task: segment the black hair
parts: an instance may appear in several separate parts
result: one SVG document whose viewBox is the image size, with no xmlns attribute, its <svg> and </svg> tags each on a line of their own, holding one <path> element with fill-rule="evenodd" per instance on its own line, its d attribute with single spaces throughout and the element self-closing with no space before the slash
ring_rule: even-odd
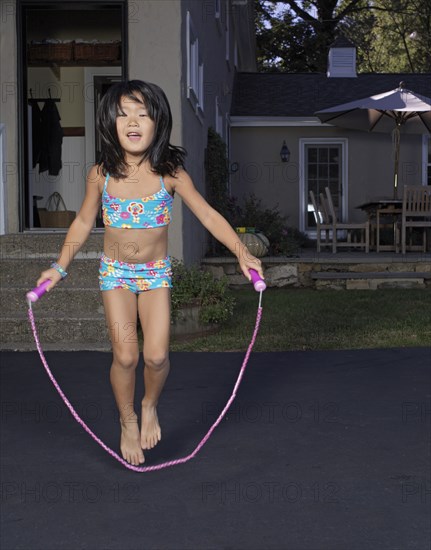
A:
<svg viewBox="0 0 431 550">
<path fill-rule="evenodd" d="M 178 167 L 184 167 L 184 160 L 187 154 L 184 148 L 171 145 L 169 141 L 172 128 L 172 115 L 166 95 L 160 87 L 155 84 L 138 80 L 121 81 L 112 85 L 106 92 L 101 101 L 97 113 L 96 126 L 101 138 L 101 153 L 97 163 L 101 168 L 104 176 L 108 173 L 116 178 L 123 178 L 127 176 L 127 164 L 117 135 L 116 122 L 117 114 L 121 108 L 120 103 L 122 97 L 125 97 L 142 104 L 141 94 L 149 116 L 155 123 L 154 137 L 149 147 L 144 153 L 138 165 L 148 158 L 154 172 L 163 176 L 167 174 L 173 176 Z"/>
</svg>

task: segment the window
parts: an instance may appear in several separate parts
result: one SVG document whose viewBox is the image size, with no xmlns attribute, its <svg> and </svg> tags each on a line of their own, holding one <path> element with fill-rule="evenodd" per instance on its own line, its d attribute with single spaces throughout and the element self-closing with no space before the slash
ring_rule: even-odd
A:
<svg viewBox="0 0 431 550">
<path fill-rule="evenodd" d="M 189 12 L 187 12 L 187 96 L 196 112 L 198 115 L 198 111 L 203 112 L 204 104 L 204 98 L 203 94 L 204 84 L 204 67 L 199 55 L 199 41 Z"/>
<path fill-rule="evenodd" d="M 308 233 L 311 237 L 315 234 L 316 222 L 316 216 L 309 195 L 311 189 L 319 203 L 320 193 L 325 193 L 325 187 L 329 187 L 339 220 L 343 220 L 347 211 L 347 139 L 315 138 L 302 138 L 300 142 L 300 157 L 301 173 L 300 177 L 301 193 L 300 230 Z"/>
</svg>

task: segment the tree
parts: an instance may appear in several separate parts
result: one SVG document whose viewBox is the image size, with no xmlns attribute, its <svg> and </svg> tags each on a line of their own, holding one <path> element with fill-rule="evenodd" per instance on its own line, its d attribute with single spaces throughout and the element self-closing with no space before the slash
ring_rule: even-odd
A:
<svg viewBox="0 0 431 550">
<path fill-rule="evenodd" d="M 427 0 L 340 0 L 286 0 L 279 2 L 272 0 L 256 0 L 256 25 L 258 52 L 258 66 L 260 71 L 325 72 L 327 67 L 327 57 L 330 45 L 339 34 L 343 34 L 357 46 L 357 72 L 431 72 L 431 2 Z"/>
<path fill-rule="evenodd" d="M 311 26 L 303 21 L 295 20 L 293 15 L 288 9 L 284 9 L 282 13 L 277 14 L 275 5 L 268 2 L 256 1 L 256 17 L 257 57 L 259 70 L 265 72 L 276 72 L 280 71 L 287 72 L 317 72 L 318 61 L 314 45 L 315 39 L 315 34 Z"/>
<path fill-rule="evenodd" d="M 340 31 L 356 43 L 358 50 L 358 71 L 363 72 L 431 72 L 431 3 L 427 0 L 374 0 L 370 5 L 368 10 L 358 11 L 354 13 L 341 24 Z"/>
<path fill-rule="evenodd" d="M 342 20 L 354 10 L 364 0 L 349 0 L 338 8 L 339 0 L 304 0 L 303 2 L 291 0 L 280 2 L 273 0 L 256 0 L 256 22 L 259 71 L 280 70 L 315 72 L 325 72 L 327 67 L 327 56 L 330 44 L 334 41 L 337 35 L 337 28 Z M 277 7 L 283 4 L 285 6 L 278 12 Z"/>
</svg>

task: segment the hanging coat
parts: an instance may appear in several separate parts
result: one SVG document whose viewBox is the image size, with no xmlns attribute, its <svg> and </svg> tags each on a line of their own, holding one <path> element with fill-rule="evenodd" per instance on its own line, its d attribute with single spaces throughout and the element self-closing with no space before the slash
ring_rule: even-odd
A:
<svg viewBox="0 0 431 550">
<path fill-rule="evenodd" d="M 39 173 L 48 170 L 49 175 L 58 175 L 62 167 L 61 153 L 63 136 L 63 130 L 60 124 L 61 119 L 54 101 L 47 98 L 41 113 L 41 147 L 39 159 Z"/>
</svg>

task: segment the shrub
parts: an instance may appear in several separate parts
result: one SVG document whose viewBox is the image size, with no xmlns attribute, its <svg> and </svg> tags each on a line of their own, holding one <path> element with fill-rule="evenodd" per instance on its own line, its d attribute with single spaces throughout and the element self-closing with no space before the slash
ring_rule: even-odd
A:
<svg viewBox="0 0 431 550">
<path fill-rule="evenodd" d="M 281 214 L 277 205 L 272 208 L 262 208 L 260 198 L 259 200 L 253 192 L 245 197 L 244 207 L 239 206 L 237 196 L 229 197 L 225 205 L 226 219 L 233 227 L 255 227 L 256 231 L 260 231 L 268 238 L 270 245 L 267 254 L 272 256 L 287 255 L 294 253 L 300 248 L 307 245 L 309 241 L 307 236 L 295 228 L 288 225 L 287 222 L 288 217 Z M 220 243 L 216 243 L 214 250 L 214 255 L 231 255 L 230 251 Z"/>
<path fill-rule="evenodd" d="M 224 207 L 228 194 L 227 186 L 229 173 L 228 172 L 228 162 L 226 154 L 226 145 L 218 133 L 211 127 L 208 130 L 207 144 L 205 161 L 206 179 L 208 187 L 208 199 L 212 206 L 224 215 Z"/>
<path fill-rule="evenodd" d="M 295 228 L 290 227 L 287 223 L 288 217 L 281 214 L 277 205 L 272 208 L 264 208 L 261 206 L 262 200 L 257 198 L 255 194 L 252 193 L 245 197 L 245 201 L 244 208 L 241 213 L 240 226 L 250 227 L 254 227 L 268 238 L 270 245 L 267 254 L 272 256 L 281 255 L 288 255 L 294 252 L 303 245 L 305 236 Z"/>
<path fill-rule="evenodd" d="M 199 305 L 201 308 L 199 320 L 203 323 L 222 323 L 229 319 L 233 314 L 233 310 L 235 303 L 235 299 L 231 294 L 228 287 L 228 279 L 224 275 L 219 281 L 209 272 L 203 270 L 196 265 L 185 267 L 184 262 L 172 257 L 172 283 L 171 302 L 172 306 L 171 315 L 172 320 L 176 320 L 180 307 L 188 305 Z"/>
</svg>

